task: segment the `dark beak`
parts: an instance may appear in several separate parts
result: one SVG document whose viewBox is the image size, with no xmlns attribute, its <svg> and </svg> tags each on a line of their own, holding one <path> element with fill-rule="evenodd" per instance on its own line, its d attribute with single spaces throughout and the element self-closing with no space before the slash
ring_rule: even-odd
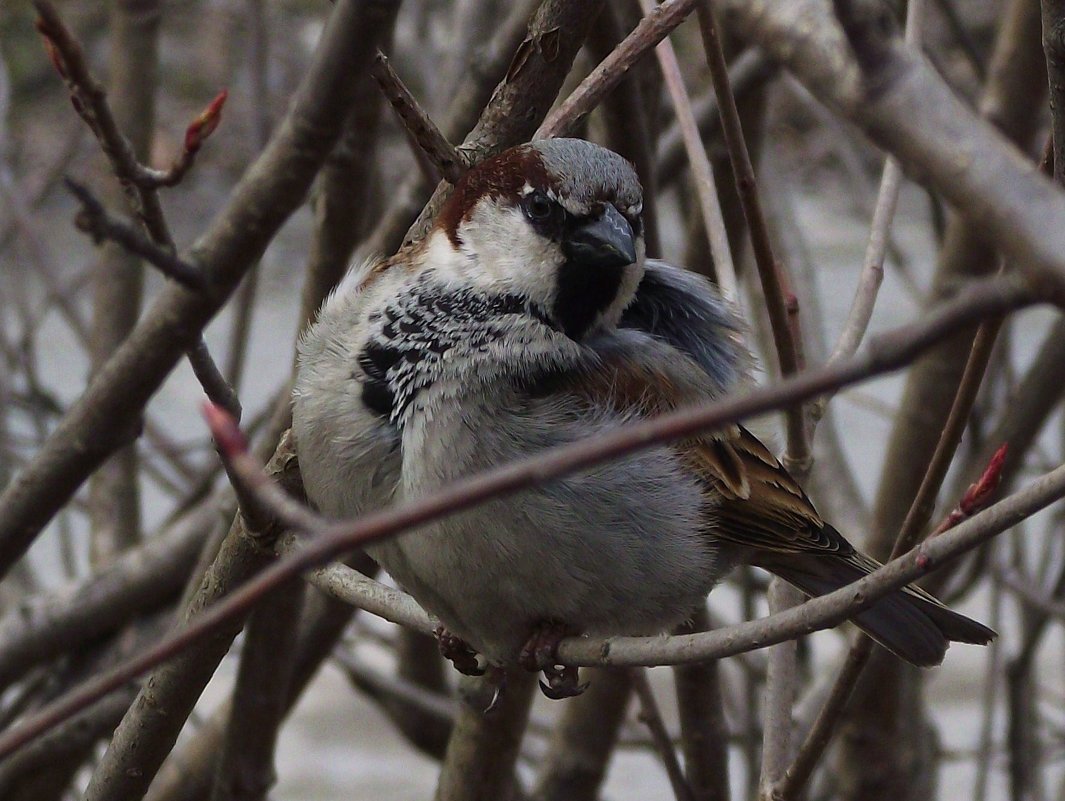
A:
<svg viewBox="0 0 1065 801">
<path fill-rule="evenodd" d="M 636 250 L 632 228 L 623 215 L 611 204 L 607 204 L 603 213 L 599 216 L 581 223 L 570 231 L 563 241 L 563 252 L 571 262 L 591 267 L 617 267 L 633 264 L 636 260 Z"/>
</svg>

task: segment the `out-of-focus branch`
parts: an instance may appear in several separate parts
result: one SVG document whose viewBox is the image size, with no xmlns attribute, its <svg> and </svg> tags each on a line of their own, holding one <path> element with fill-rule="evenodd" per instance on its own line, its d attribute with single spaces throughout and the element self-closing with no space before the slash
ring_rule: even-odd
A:
<svg viewBox="0 0 1065 801">
<path fill-rule="evenodd" d="M 121 185 L 132 214 L 140 220 L 151 238 L 163 248 L 174 251 L 175 245 L 164 216 L 156 189 L 149 174 L 138 161 L 132 144 L 124 135 L 107 101 L 106 94 L 89 71 L 80 46 L 66 27 L 52 5 L 46 0 L 34 0 L 39 15 L 37 25 L 53 63 L 67 84 L 74 108 L 96 136 Z M 223 406 L 239 418 L 240 406 L 235 394 L 220 373 L 200 336 L 188 349 L 188 355 L 195 374 L 211 400 Z M 186 149 L 198 150 L 203 141 L 217 126 L 224 97 L 222 93 L 189 127 L 186 133 Z"/>
<path fill-rule="evenodd" d="M 183 745 L 168 757 L 146 797 L 146 801 L 201 801 L 208 798 L 217 763 L 232 710 L 231 701 L 223 702 Z M 317 592 L 308 593 L 299 627 L 299 639 L 295 649 L 295 667 L 286 701 L 285 714 L 290 713 L 324 661 L 330 656 L 356 610 L 350 606 L 333 600 Z M 348 562 L 355 569 L 373 573 L 377 567 L 364 555 L 358 555 Z"/>
<path fill-rule="evenodd" d="M 449 142 L 404 84 L 384 55 L 378 52 L 374 60 L 371 73 L 402 124 L 413 141 L 431 162 L 444 180 L 454 185 L 470 165 L 465 156 Z"/>
<path fill-rule="evenodd" d="M 692 790 L 688 785 L 669 734 L 667 730 L 649 682 L 645 668 L 633 668 L 630 672 L 630 679 L 640 705 L 640 718 L 648 728 L 656 750 L 664 765 L 675 797 L 679 801 L 694 801 Z"/>
<path fill-rule="evenodd" d="M 74 221 L 78 228 L 91 236 L 96 245 L 109 240 L 120 245 L 127 251 L 141 257 L 157 268 L 160 272 L 193 291 L 209 291 L 209 286 L 202 270 L 174 254 L 172 250 L 160 246 L 132 226 L 114 218 L 107 212 L 103 205 L 86 186 L 67 177 L 64 183 L 81 204 L 81 208 Z"/>
<path fill-rule="evenodd" d="M 720 662 L 715 660 L 673 668 L 687 783 L 696 801 L 729 801 L 730 791 L 728 750 L 729 736 L 723 701 Z M 711 621 L 706 606 L 702 605 L 693 614 L 691 620 L 678 628 L 677 633 L 686 634 L 711 630 Z"/>
<path fill-rule="evenodd" d="M 282 723 L 291 697 L 290 684 L 297 654 L 298 627 L 306 585 L 297 582 L 283 585 L 268 595 L 252 614 L 249 620 L 224 744 L 221 751 L 218 770 L 210 801 L 259 801 L 267 796 L 276 779 L 274 752 Z"/>
<path fill-rule="evenodd" d="M 735 98 L 740 101 L 751 91 L 761 86 L 775 76 L 778 66 L 759 48 L 751 47 L 740 54 L 732 63 L 729 70 L 730 83 Z M 657 150 L 658 169 L 662 186 L 668 186 L 680 177 L 687 160 L 682 135 L 678 124 L 673 124 L 658 137 Z M 692 106 L 702 140 L 707 141 L 720 134 L 720 109 L 712 91 L 694 99 Z"/>
<path fill-rule="evenodd" d="M 631 161 L 639 176 L 643 189 L 643 207 L 642 216 L 647 256 L 658 258 L 662 256 L 662 246 L 659 232 L 657 167 L 655 155 L 657 132 L 652 136 L 651 121 L 656 115 L 655 93 L 651 91 L 645 76 L 636 69 L 620 82 L 616 90 L 607 94 L 600 108 L 602 141 L 608 147 Z M 600 18 L 589 32 L 586 45 L 588 56 L 597 61 L 608 56 L 624 36 L 623 23 L 627 15 L 622 7 L 608 3 L 604 7 Z"/>
<path fill-rule="evenodd" d="M 885 160 L 872 218 L 871 228 L 856 292 L 846 321 L 830 358 L 834 359 L 853 354 L 857 349 L 868 328 L 883 277 L 883 267 L 901 185 L 902 173 L 898 160 L 890 156 Z M 911 47 L 920 48 L 924 5 L 923 0 L 916 0 L 907 6 L 905 40 Z M 815 423 L 822 415 L 828 399 L 819 399 L 814 410 Z"/>
<path fill-rule="evenodd" d="M 134 12 L 128 4 L 116 3 L 110 6 L 110 103 L 114 110 L 115 127 L 126 132 L 131 150 L 137 158 L 144 158 L 149 151 L 154 130 L 161 3 L 151 0 L 140 5 Z M 136 442 L 131 442 L 101 467 L 93 477 L 89 494 L 91 531 L 89 554 L 92 565 L 102 565 L 122 550 L 134 545 L 141 537 L 140 461 Z M 93 269 L 92 286 L 93 309 L 90 348 L 92 371 L 98 370 L 134 327 L 142 306 L 144 270 L 136 254 L 115 244 L 104 247 Z M 104 187 L 109 203 L 120 204 L 125 200 L 123 188 L 110 181 Z"/>
<path fill-rule="evenodd" d="M 542 123 L 532 138 L 536 139 L 565 136 L 574 130 L 584 116 L 590 113 L 601 101 L 607 92 L 611 91 L 634 64 L 682 23 L 695 7 L 696 0 L 667 0 L 645 16 L 631 33 L 581 83 Z"/>
<path fill-rule="evenodd" d="M 758 192 L 754 169 L 743 132 L 713 11 L 708 0 L 698 4 L 698 18 L 705 52 L 721 115 L 722 130 L 750 237 L 769 316 L 781 374 L 787 376 L 798 371 L 800 347 L 789 324 L 788 303 L 783 288 Z M 804 474 L 809 471 L 811 457 L 803 406 L 788 409 L 786 462 L 790 468 Z"/>
<path fill-rule="evenodd" d="M 784 801 L 798 797 L 807 785 L 813 771 L 828 745 L 841 715 L 873 650 L 873 640 L 861 633 L 851 648 L 815 721 L 793 761 L 771 790 L 770 797 Z M 1006 447 L 1002 446 L 988 465 L 980 479 L 968 489 L 955 508 L 943 520 L 931 536 L 937 536 L 955 527 L 989 504 L 992 494 L 999 485 Z M 910 539 L 909 532 L 904 527 L 897 541 L 893 558 L 905 550 Z"/>
<path fill-rule="evenodd" d="M 176 286 L 167 287 L 30 462 L 0 497 L 0 574 L 4 574 L 56 512 L 66 503 L 87 476 L 123 441 L 126 422 L 137 416 L 185 351 L 196 344 L 203 329 L 288 216 L 299 207 L 316 172 L 338 136 L 358 82 L 365 76 L 374 45 L 372 36 L 351 35 L 359 29 L 366 4 L 337 3 L 312 66 L 269 146 L 247 173 L 227 205 L 192 251 L 217 291 L 211 299 Z"/>
<path fill-rule="evenodd" d="M 201 542 L 217 518 L 222 497 L 212 496 L 200 506 L 139 547 L 119 557 L 105 568 L 63 589 L 26 598 L 0 618 L 0 686 L 6 686 L 33 666 L 54 658 L 65 652 L 78 649 L 127 623 L 138 615 L 155 608 L 178 592 L 194 562 Z"/>
<path fill-rule="evenodd" d="M 738 288 L 735 268 L 720 204 L 712 167 L 702 141 L 675 53 L 667 36 L 656 46 L 655 50 L 666 86 L 671 98 L 692 172 L 705 232 L 710 245 L 716 280 L 723 296 L 733 303 L 738 303 Z M 654 0 L 639 0 L 644 13 L 650 15 L 656 7 Z"/>
<path fill-rule="evenodd" d="M 723 0 L 721 4 L 740 35 L 757 33 L 762 45 L 791 69 L 814 95 L 860 126 L 878 144 L 899 158 L 905 169 L 919 172 L 974 225 L 980 226 L 1010 258 L 1047 291 L 1062 293 L 1065 277 L 1065 199 L 1049 181 L 1033 174 L 1020 156 L 986 122 L 977 118 L 922 59 L 900 47 L 894 38 L 879 41 L 882 60 L 876 73 L 862 74 L 852 50 L 826 2 L 810 0 L 781 4 L 766 0 Z M 1038 92 L 1038 82 L 1028 82 L 1027 89 Z M 1020 101 L 1029 104 L 1022 87 Z"/>
<path fill-rule="evenodd" d="M 497 709 L 487 715 L 466 703 L 460 704 L 454 727 L 442 765 L 434 801 L 494 801 L 510 797 L 515 779 L 514 769 L 527 722 L 535 685 L 534 674 L 524 671 L 507 673 L 505 690 Z"/>
</svg>

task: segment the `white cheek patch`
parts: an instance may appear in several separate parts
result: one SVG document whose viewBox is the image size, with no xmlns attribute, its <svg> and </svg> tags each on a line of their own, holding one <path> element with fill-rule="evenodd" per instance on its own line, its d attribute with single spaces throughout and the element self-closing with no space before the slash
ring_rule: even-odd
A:
<svg viewBox="0 0 1065 801">
<path fill-rule="evenodd" d="M 474 208 L 462 225 L 460 231 L 462 262 L 458 267 L 465 282 L 489 292 L 518 294 L 548 309 L 554 298 L 558 267 L 565 261 L 560 245 L 536 232 L 529 223 L 521 209 L 492 198 L 483 198 Z"/>
</svg>

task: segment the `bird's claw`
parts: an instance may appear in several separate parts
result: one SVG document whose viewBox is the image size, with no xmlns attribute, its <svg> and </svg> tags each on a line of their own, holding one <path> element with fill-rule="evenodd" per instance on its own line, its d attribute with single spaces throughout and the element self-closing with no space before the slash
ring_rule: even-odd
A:
<svg viewBox="0 0 1065 801">
<path fill-rule="evenodd" d="M 487 673 L 486 679 L 493 687 L 493 695 L 491 700 L 482 713 L 486 717 L 494 713 L 502 706 L 502 702 L 506 692 L 507 683 L 505 670 L 496 666 L 491 666 Z"/>
<path fill-rule="evenodd" d="M 563 624 L 556 621 L 548 621 L 537 626 L 523 648 L 519 656 L 519 662 L 523 668 L 533 672 L 542 671 L 547 681 L 540 681 L 541 690 L 546 697 L 555 700 L 576 696 L 584 692 L 588 685 L 578 683 L 578 672 L 576 667 L 562 666 L 557 665 L 557 646 L 563 638 L 572 634 L 572 630 Z"/>
<path fill-rule="evenodd" d="M 548 699 L 559 700 L 580 695 L 588 688 L 589 683 L 578 683 L 578 668 L 571 666 L 559 668 L 553 667 L 543 671 L 548 682 L 541 680 L 539 684 L 542 692 Z"/>
<path fill-rule="evenodd" d="M 465 641 L 447 630 L 442 626 L 438 626 L 434 632 L 437 639 L 440 652 L 445 658 L 452 662 L 456 670 L 465 675 L 474 676 L 484 675 L 485 669 L 478 660 L 476 651 Z"/>
</svg>

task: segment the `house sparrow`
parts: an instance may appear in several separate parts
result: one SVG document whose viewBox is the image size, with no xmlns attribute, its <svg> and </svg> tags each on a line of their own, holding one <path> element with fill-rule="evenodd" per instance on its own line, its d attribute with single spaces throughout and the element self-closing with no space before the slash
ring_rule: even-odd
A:
<svg viewBox="0 0 1065 801">
<path fill-rule="evenodd" d="M 595 436 L 634 420 L 723 395 L 744 376 L 747 359 L 733 313 L 703 278 L 645 257 L 641 223 L 641 186 L 630 164 L 616 154 L 583 140 L 553 139 L 522 145 L 478 165 L 461 178 L 426 238 L 387 260 L 365 264 L 346 278 L 301 342 L 292 427 L 308 497 L 326 514 L 347 517 L 437 490 L 460 478 L 554 446 Z M 743 426 L 736 425 L 663 445 L 458 513 L 367 549 L 393 577 L 444 624 L 441 644 L 461 671 L 479 673 L 476 650 L 493 666 L 515 664 L 544 670 L 552 697 L 577 693 L 576 671 L 554 665 L 554 647 L 565 634 L 655 635 L 684 619 L 732 567 L 743 562 L 767 569 L 812 596 L 831 592 L 879 567 L 820 518 L 807 496 L 767 448 Z M 946 608 L 918 587 L 907 586 L 855 616 L 855 623 L 886 648 L 915 665 L 938 665 L 950 640 L 986 644 L 993 631 Z"/>
</svg>

